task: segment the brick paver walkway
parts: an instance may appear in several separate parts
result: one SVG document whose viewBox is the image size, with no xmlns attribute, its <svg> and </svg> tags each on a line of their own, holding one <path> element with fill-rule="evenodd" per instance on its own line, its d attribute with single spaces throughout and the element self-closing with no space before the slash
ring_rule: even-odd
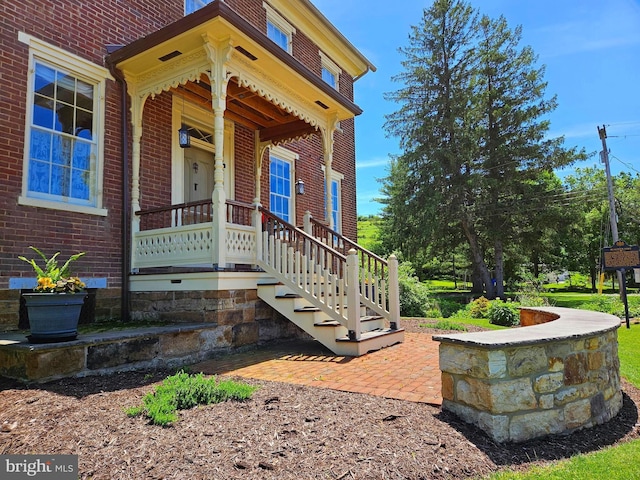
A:
<svg viewBox="0 0 640 480">
<path fill-rule="evenodd" d="M 336 356 L 317 342 L 309 341 L 288 342 L 242 353 L 227 355 L 191 366 L 191 371 L 214 375 L 221 374 L 288 383 L 360 393 L 372 394 L 390 398 L 441 405 L 441 380 L 438 362 L 438 343 L 431 340 L 431 334 L 405 333 L 405 342 L 359 357 Z"/>
</svg>

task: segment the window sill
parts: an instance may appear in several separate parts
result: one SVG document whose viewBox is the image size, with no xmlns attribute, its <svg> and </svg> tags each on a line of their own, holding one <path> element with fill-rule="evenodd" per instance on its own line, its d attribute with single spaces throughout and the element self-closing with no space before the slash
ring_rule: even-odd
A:
<svg viewBox="0 0 640 480">
<path fill-rule="evenodd" d="M 108 209 L 77 205 L 61 202 L 56 202 L 20 196 L 18 200 L 19 205 L 29 206 L 73 212 L 107 217 L 108 213 Z"/>
</svg>

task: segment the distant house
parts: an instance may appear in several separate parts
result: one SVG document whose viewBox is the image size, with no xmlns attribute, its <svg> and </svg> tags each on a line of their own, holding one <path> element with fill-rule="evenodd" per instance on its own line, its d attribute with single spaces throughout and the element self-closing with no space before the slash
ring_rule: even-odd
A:
<svg viewBox="0 0 640 480">
<path fill-rule="evenodd" d="M 399 338 L 385 328 L 397 326 L 397 288 L 387 264 L 347 239 L 356 239 L 354 117 L 362 112 L 353 101 L 354 81 L 375 68 L 308 0 L 156 0 L 99 0 L 82 4 L 71 0 L 28 2 L 6 0 L 0 6 L 0 75 L 3 85 L 0 107 L 0 228 L 0 300 L 5 307 L 0 315 L 0 329 L 15 329 L 26 321 L 18 308 L 20 291 L 33 286 L 33 273 L 16 256 L 27 254 L 31 244 L 50 254 L 60 250 L 63 258 L 78 251 L 88 252 L 74 267 L 92 290 L 93 313 L 97 319 L 150 320 L 209 323 L 221 326 L 220 345 L 243 345 L 292 333 L 284 316 L 313 335 L 360 343 L 384 330 L 392 343 Z M 301 308 L 320 312 L 311 321 L 295 319 Z M 318 333 L 318 323 L 334 327 L 331 334 Z M 390 340 L 376 340 L 382 347 Z M 353 258 L 348 269 L 348 250 Z"/>
</svg>

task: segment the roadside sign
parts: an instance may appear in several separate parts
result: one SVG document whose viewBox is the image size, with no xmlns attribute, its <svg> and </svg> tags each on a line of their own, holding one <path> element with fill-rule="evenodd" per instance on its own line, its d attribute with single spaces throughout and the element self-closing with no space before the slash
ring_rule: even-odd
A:
<svg viewBox="0 0 640 480">
<path fill-rule="evenodd" d="M 640 268 L 640 250 L 638 246 L 627 245 L 624 241 L 618 241 L 611 247 L 603 247 L 603 266 L 605 270 L 615 270 L 636 268 Z"/>
</svg>

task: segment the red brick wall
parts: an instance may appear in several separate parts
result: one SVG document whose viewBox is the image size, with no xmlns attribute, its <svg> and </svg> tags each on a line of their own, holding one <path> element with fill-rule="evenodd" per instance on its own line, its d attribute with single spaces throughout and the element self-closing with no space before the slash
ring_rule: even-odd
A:
<svg viewBox="0 0 640 480">
<path fill-rule="evenodd" d="M 9 277 L 34 277 L 29 266 L 17 259 L 18 254 L 32 257 L 28 245 L 38 246 L 48 255 L 61 250 L 61 259 L 79 251 L 86 251 L 87 255 L 75 263 L 73 272 L 85 277 L 108 277 L 108 287 L 119 288 L 121 283 L 121 258 L 122 186 L 120 126 L 120 87 L 114 81 L 107 81 L 104 151 L 103 207 L 109 211 L 106 217 L 18 205 L 18 198 L 22 192 L 23 151 L 27 82 L 28 46 L 18 41 L 18 32 L 24 32 L 102 66 L 107 44 L 123 44 L 150 33 L 182 16 L 182 2 L 174 0 L 130 0 L 122 3 L 112 0 L 95 0 L 81 8 L 75 0 L 41 1 L 36 0 L 28 1 L 6 0 L 0 3 L 0 99 L 0 129 L 3 133 L 0 139 L 0 288 L 7 288 Z"/>
<path fill-rule="evenodd" d="M 262 0 L 225 0 L 224 3 L 237 12 L 246 20 L 266 35 L 266 10 L 264 9 Z"/>
<path fill-rule="evenodd" d="M 28 253 L 28 245 L 36 245 L 49 254 L 61 250 L 63 258 L 78 251 L 86 251 L 88 255 L 77 262 L 75 272 L 84 277 L 108 277 L 108 287 L 119 288 L 121 284 L 122 218 L 122 152 L 120 134 L 120 85 L 108 79 L 106 93 L 103 206 L 109 212 L 106 217 L 18 205 L 22 186 L 24 129 L 27 85 L 28 47 L 18 41 L 18 32 L 22 31 L 102 66 L 107 44 L 126 44 L 183 17 L 183 0 L 94 0 L 80 8 L 77 0 L 35 1 L 3 0 L 0 4 L 0 112 L 0 211 L 0 289 L 7 288 L 9 277 L 33 277 L 33 272 L 16 256 Z M 170 169 L 171 147 L 170 94 L 165 93 L 147 101 L 143 118 L 141 205 L 146 208 L 166 203 L 171 186 Z M 323 218 L 324 195 L 321 141 L 315 136 L 304 142 L 296 142 L 289 147 L 300 153 L 296 176 L 305 180 L 307 194 L 298 198 L 297 222 L 301 223 L 303 212 L 308 209 L 318 218 Z M 353 133 L 353 122 L 343 122 L 344 134 L 335 133 L 334 169 L 344 174 L 343 190 L 344 232 L 355 237 L 355 187 Z M 251 203 L 254 195 L 253 132 L 236 125 L 236 199 Z M 293 40 L 294 56 L 320 75 L 320 60 L 317 47 L 299 29 Z M 240 13 L 261 31 L 266 31 L 266 16 L 261 0 L 225 0 L 226 4 Z M 262 202 L 268 207 L 268 158 L 263 164 Z M 352 100 L 352 80 L 343 74 L 340 79 L 340 91 Z"/>
<path fill-rule="evenodd" d="M 254 132 L 246 127 L 236 124 L 235 129 L 235 140 L 234 144 L 235 164 L 235 199 L 242 202 L 249 203 L 253 203 L 255 196 L 254 139 Z"/>
<path fill-rule="evenodd" d="M 171 141 L 173 134 L 172 130 L 171 93 L 164 92 L 153 99 L 148 99 L 145 104 L 143 115 L 143 135 L 141 140 L 140 191 L 141 195 L 140 202 L 141 209 L 145 209 L 168 205 L 171 201 Z"/>
</svg>

